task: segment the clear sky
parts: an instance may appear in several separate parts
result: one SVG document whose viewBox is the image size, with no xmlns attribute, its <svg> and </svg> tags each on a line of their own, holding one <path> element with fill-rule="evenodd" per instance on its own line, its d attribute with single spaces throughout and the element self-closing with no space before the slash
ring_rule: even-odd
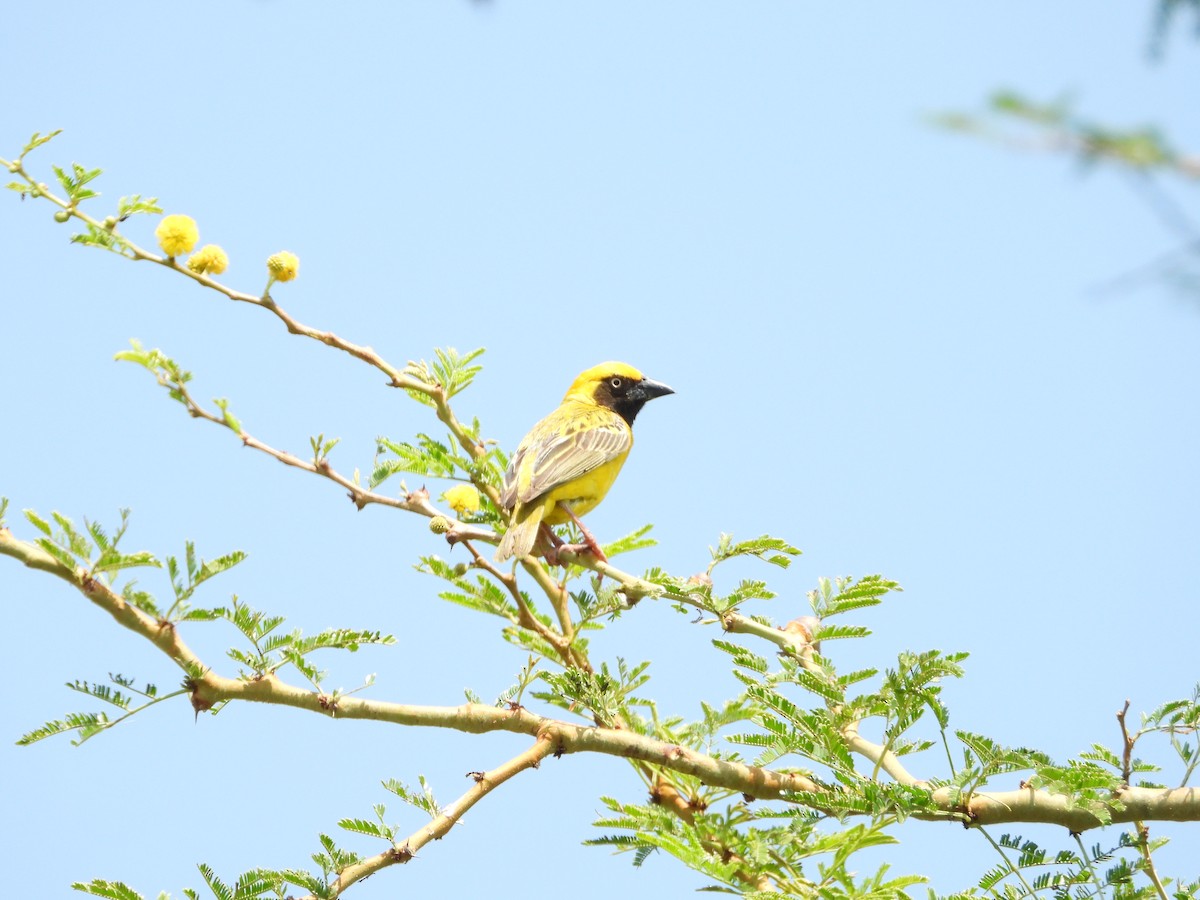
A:
<svg viewBox="0 0 1200 900">
<path fill-rule="evenodd" d="M 1063 756 L 1119 738 L 1113 714 L 1128 697 L 1136 710 L 1189 694 L 1196 679 L 1200 301 L 1149 278 L 1108 293 L 1095 290 L 1181 243 L 1125 174 L 949 135 L 925 124 L 929 112 L 977 108 L 993 89 L 1011 87 L 1043 100 L 1071 93 L 1084 114 L 1115 124 L 1159 123 L 1181 147 L 1200 148 L 1200 53 L 1182 28 L 1157 63 L 1149 60 L 1150 3 L 886 4 L 445 1 L 415 4 L 66 5 L 56 26 L 12 18 L 0 34 L 0 155 L 12 157 L 33 131 L 67 130 L 31 161 L 48 181 L 51 162 L 104 167 L 98 211 L 124 194 L 155 195 L 232 255 L 229 284 L 260 291 L 266 255 L 287 248 L 301 257 L 300 279 L 274 294 L 300 320 L 372 346 L 393 362 L 430 356 L 433 346 L 487 347 L 484 374 L 456 407 L 509 449 L 588 364 L 622 358 L 677 389 L 638 418 L 638 445 L 610 498 L 588 520 L 602 539 L 652 520 L 660 546 L 624 560 L 685 575 L 703 568 L 719 533 L 781 535 L 805 550 L 788 573 L 766 572 L 780 596 L 751 610 L 784 621 L 802 612 L 817 577 L 882 572 L 906 591 L 858 619 L 876 634 L 833 655 L 841 667 L 889 663 L 901 649 L 970 650 L 966 680 L 946 686 L 954 726 Z M 334 687 L 378 673 L 373 698 L 457 704 L 465 687 L 491 698 L 508 686 L 525 656 L 500 640 L 494 623 L 437 600 L 438 585 L 411 570 L 419 553 L 442 552 L 421 519 L 375 508 L 357 514 L 338 489 L 241 448 L 228 433 L 187 418 L 142 371 L 111 359 L 135 337 L 193 369 L 198 398 L 227 397 L 251 434 L 299 453 L 316 432 L 341 437 L 334 465 L 368 470 L 378 434 L 402 440 L 437 424 L 374 371 L 163 271 L 70 245 L 47 205 L 0 197 L 1 492 L 21 507 L 113 522 L 120 507 L 134 510 L 129 542 L 165 558 L 193 538 L 205 557 L 243 548 L 250 558 L 197 599 L 217 606 L 232 593 L 308 632 L 339 625 L 393 631 L 397 646 L 326 657 Z M 63 739 L 17 749 L 24 731 L 88 704 L 61 685 L 117 672 L 174 687 L 178 671 L 63 585 L 0 559 L 7 651 L 1 656 L 6 890 L 14 896 L 67 897 L 72 879 L 123 878 L 148 895 L 200 884 L 197 861 L 231 878 L 251 865 L 302 866 L 338 818 L 369 816 L 383 778 L 428 779 L 445 802 L 465 790 L 464 772 L 492 767 L 526 745 L 514 736 L 472 737 L 326 720 L 289 710 L 235 707 L 195 724 L 185 702 L 157 709 L 75 750 Z M 570 880 L 572 897 L 670 896 L 705 883 L 661 855 L 640 869 L 585 847 L 600 793 L 640 800 L 640 783 L 619 760 L 564 758 L 511 782 L 411 866 L 377 875 L 351 896 L 527 896 Z M 651 690 L 666 712 L 687 714 L 737 691 L 708 629 L 646 602 L 594 643 L 594 659 L 653 660 Z M 893 873 L 928 872 L 941 892 L 965 886 L 996 859 L 978 834 L 916 822 L 902 828 Z M 236 639 L 230 629 L 204 624 L 185 635 L 214 664 Z M 1168 871 L 1196 877 L 1194 829 L 1165 854 Z M 1195 189 L 1167 180 L 1162 189 L 1192 210 Z M 419 814 L 392 803 L 390 818 L 415 830 Z M 166 573 L 146 573 L 143 587 L 167 593 Z M 152 244 L 149 219 L 129 225 L 133 238 Z"/>
</svg>

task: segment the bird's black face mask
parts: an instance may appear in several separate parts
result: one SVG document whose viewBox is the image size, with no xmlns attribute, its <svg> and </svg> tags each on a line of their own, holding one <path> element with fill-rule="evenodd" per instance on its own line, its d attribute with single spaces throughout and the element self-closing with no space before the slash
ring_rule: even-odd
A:
<svg viewBox="0 0 1200 900">
<path fill-rule="evenodd" d="M 597 404 L 618 413 L 631 427 L 637 415 L 646 403 L 658 397 L 674 393 L 673 389 L 662 383 L 646 378 L 636 380 L 618 375 L 613 375 L 606 378 L 597 385 L 594 395 Z"/>
</svg>

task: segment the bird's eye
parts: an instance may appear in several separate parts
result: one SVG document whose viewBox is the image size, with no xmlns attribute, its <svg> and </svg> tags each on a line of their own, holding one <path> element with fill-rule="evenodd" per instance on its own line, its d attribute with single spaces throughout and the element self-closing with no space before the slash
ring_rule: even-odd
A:
<svg viewBox="0 0 1200 900">
<path fill-rule="evenodd" d="M 616 389 L 620 389 L 623 385 L 623 381 L 621 377 L 612 377 L 610 380 L 610 384 L 612 388 Z"/>
</svg>

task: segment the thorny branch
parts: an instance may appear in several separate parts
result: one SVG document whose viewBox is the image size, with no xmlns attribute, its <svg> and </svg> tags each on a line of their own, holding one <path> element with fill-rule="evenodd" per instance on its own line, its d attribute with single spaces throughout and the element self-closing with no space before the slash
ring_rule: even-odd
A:
<svg viewBox="0 0 1200 900">
<path fill-rule="evenodd" d="M 189 675 L 193 705 L 202 710 L 220 702 L 240 700 L 292 707 L 339 719 L 366 719 L 402 725 L 448 728 L 470 733 L 504 731 L 538 737 L 551 736 L 560 753 L 598 753 L 636 760 L 696 778 L 702 783 L 759 798 L 795 802 L 820 810 L 827 786 L 800 773 L 779 771 L 719 758 L 623 729 L 581 725 L 540 716 L 520 708 L 510 710 L 470 703 L 455 707 L 421 706 L 343 696 L 336 699 L 285 683 L 275 675 L 242 680 L 218 676 L 188 647 L 172 624 L 161 622 L 133 606 L 84 569 L 67 567 L 34 543 L 15 539 L 7 528 L 0 528 L 0 553 L 66 581 L 123 626 L 147 639 Z M 1073 805 L 1071 798 L 1031 788 L 1004 792 L 974 793 L 964 805 L 948 788 L 939 788 L 930 794 L 936 811 L 913 813 L 914 819 L 956 820 L 973 825 L 1019 822 L 1054 823 L 1079 833 L 1102 824 L 1094 815 Z M 1200 789 L 1155 789 L 1127 786 L 1115 793 L 1110 819 L 1115 823 L 1151 820 L 1188 821 L 1200 820 Z"/>
<path fill-rule="evenodd" d="M 337 877 L 330 887 L 329 899 L 339 897 L 352 885 L 387 867 L 408 862 L 429 842 L 443 838 L 462 819 L 463 815 L 490 792 L 521 772 L 537 768 L 544 759 L 556 751 L 556 745 L 552 735 L 538 735 L 533 746 L 488 772 L 470 773 L 475 783 L 454 802 L 439 812 L 430 823 L 414 832 L 406 839 L 388 850 L 349 866 L 339 872 Z M 317 900 L 310 895 L 301 900 Z"/>
</svg>

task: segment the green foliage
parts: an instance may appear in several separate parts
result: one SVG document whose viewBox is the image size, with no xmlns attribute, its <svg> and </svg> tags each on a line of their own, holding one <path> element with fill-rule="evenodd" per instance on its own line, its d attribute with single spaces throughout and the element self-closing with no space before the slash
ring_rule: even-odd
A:
<svg viewBox="0 0 1200 900">
<path fill-rule="evenodd" d="M 721 534 L 716 548 L 710 548 L 712 560 L 708 570 L 710 574 L 717 564 L 739 556 L 750 556 L 758 558 L 785 569 L 791 564 L 792 558 L 801 554 L 799 549 L 782 540 L 765 535 L 752 539 L 735 543 L 731 534 Z"/>
<path fill-rule="evenodd" d="M 56 735 L 75 732 L 76 736 L 71 742 L 75 747 L 138 713 L 161 702 L 186 693 L 183 689 L 160 697 L 156 685 L 148 684 L 139 689 L 135 685 L 133 679 L 120 675 L 109 674 L 109 681 L 116 686 L 116 690 L 106 684 L 100 684 L 77 680 L 66 685 L 71 690 L 102 701 L 121 711 L 122 715 L 111 720 L 104 712 L 85 712 L 69 713 L 61 720 L 53 720 L 23 735 L 16 743 L 21 746 L 26 746 Z M 134 706 L 135 697 L 143 701 Z"/>
<path fill-rule="evenodd" d="M 880 604 L 887 593 L 902 591 L 896 582 L 885 579 L 879 575 L 870 575 L 859 579 L 843 578 L 830 579 L 822 577 L 818 581 L 818 588 L 809 592 L 808 596 L 814 615 L 822 621 L 833 616 L 872 607 Z M 825 639 L 828 633 L 823 626 L 820 638 Z"/>
<path fill-rule="evenodd" d="M 587 712 L 596 723 L 603 726 L 611 726 L 620 722 L 631 705 L 650 706 L 650 701 L 638 697 L 633 693 L 649 681 L 649 676 L 644 673 L 650 665 L 648 661 L 632 666 L 628 665 L 624 659 L 617 657 L 617 673 L 612 672 L 607 663 L 603 663 L 598 672 L 588 672 L 578 669 L 566 669 L 560 672 L 542 672 L 542 680 L 551 688 L 551 692 L 534 692 L 533 697 L 577 714 Z"/>
<path fill-rule="evenodd" d="M 601 545 L 606 557 L 612 558 L 619 555 L 637 550 L 653 547 L 657 545 L 657 541 L 648 535 L 653 528 L 652 524 L 647 524 L 614 541 Z"/>
<path fill-rule="evenodd" d="M 527 652 L 526 663 L 494 705 L 518 709 L 528 697 L 606 728 L 656 738 L 672 753 L 702 752 L 721 762 L 742 763 L 744 748 L 753 748 L 753 764 L 803 776 L 806 787 L 775 803 L 757 802 L 666 766 L 637 762 L 634 770 L 652 789 L 649 803 L 631 804 L 605 798 L 608 814 L 597 824 L 611 832 L 590 842 L 631 853 L 636 866 L 661 850 L 708 877 L 710 889 L 749 897 L 900 898 L 923 879 L 865 865 L 859 852 L 895 843 L 891 828 L 908 817 L 966 820 L 956 809 L 998 776 L 1024 771 L 1028 787 L 1050 792 L 1104 822 L 1121 806 L 1114 798 L 1132 776 L 1157 770 L 1131 755 L 1134 743 L 1151 735 L 1167 738 L 1182 764 L 1185 785 L 1200 762 L 1194 736 L 1200 726 L 1200 692 L 1147 713 L 1121 754 L 1099 744 L 1063 764 L 1036 750 L 1004 747 L 987 737 L 959 730 L 961 765 L 955 767 L 942 684 L 963 674 L 964 653 L 901 651 L 894 666 L 840 672 L 821 646 L 870 635 L 866 625 L 833 623 L 834 617 L 869 610 L 900 586 L 881 577 L 822 579 L 809 595 L 813 616 L 781 637 L 767 617 L 731 614 L 776 595 L 765 579 L 745 577 L 716 586 L 716 567 L 745 556 L 786 568 L 800 550 L 768 534 L 740 542 L 722 533 L 705 572 L 684 578 L 653 568 L 644 577 L 655 589 L 622 577 L 605 580 L 581 565 L 543 573 L 544 611 L 510 574 L 499 573 L 479 554 L 453 565 L 437 556 L 423 556 L 417 568 L 443 581 L 441 599 L 503 620 L 503 637 Z M 700 703 L 699 717 L 664 716 L 645 695 L 649 662 L 590 660 L 584 636 L 631 609 L 641 596 L 663 597 L 707 625 L 721 624 L 734 634 L 711 643 L 730 662 L 737 695 L 719 704 Z M 306 638 L 299 630 L 283 632 L 284 618 L 252 609 L 234 596 L 226 607 L 193 608 L 195 590 L 245 558 L 239 550 L 205 562 L 188 541 L 183 558 L 165 560 L 174 598 L 166 613 L 130 580 L 120 597 L 171 627 L 184 622 L 227 620 L 246 642 L 228 652 L 246 678 L 261 678 L 291 667 L 315 689 L 324 708 L 334 715 L 343 692 L 325 693 L 312 654 L 321 649 L 357 650 L 362 644 L 393 644 L 395 639 L 378 631 L 331 629 Z M 410 393 L 452 431 L 444 440 L 419 432 L 409 442 L 380 438 L 368 484 L 374 489 L 396 473 L 496 486 L 507 462 L 503 451 L 480 439 L 481 424 L 457 422 L 447 404 L 479 374 L 481 349 L 464 354 L 449 347 L 403 369 Z M 1016 836 L 993 843 L 1003 863 L 979 881 L 980 896 L 1148 897 L 1148 860 L 1160 843 L 1133 832 L 1112 849 L 1046 851 Z M 1067 103 L 1038 104 L 1006 92 L 993 98 L 989 115 L 1063 139 L 1084 162 L 1111 160 L 1142 170 L 1177 168 L 1181 159 L 1153 129 L 1118 131 L 1082 122 Z M 150 553 L 121 553 L 128 514 L 112 533 L 86 519 L 82 528 L 58 512 L 45 519 L 27 510 L 38 546 L 77 575 L 86 591 L 89 579 L 112 584 L 125 569 L 160 566 Z M 334 896 L 333 878 L 362 859 L 322 833 L 313 871 L 253 869 L 230 883 L 202 864 L 201 877 L 217 900 L 287 897 L 293 885 L 315 897 Z M 78 744 L 158 702 L 190 692 L 188 687 L 161 697 L 155 687 L 113 674 L 105 684 L 75 681 L 67 687 L 104 706 L 48 723 L 21 738 L 24 745 L 69 732 Z M 100 228 L 74 207 L 97 195 L 91 186 L 101 170 L 53 168 L 69 204 L 59 215 L 84 219 L 89 229 L 74 241 L 126 253 L 114 224 L 136 214 L 160 213 L 156 198 L 125 197 Z M 186 389 L 193 376 L 159 350 L 147 350 L 135 341 L 115 358 L 140 364 L 190 412 L 245 435 L 227 400 L 217 399 L 217 416 L 195 405 Z M 342 831 L 386 842 L 399 855 L 398 831 L 377 803 L 373 817 L 346 817 L 336 823 Z M 905 770 L 909 756 L 943 745 L 950 777 L 918 781 Z M 383 786 L 406 804 L 436 818 L 442 810 L 423 776 L 416 790 L 392 779 Z M 647 525 L 606 545 L 609 558 L 655 545 Z M 112 900 L 141 900 L 124 883 L 96 880 L 75 889 Z M 25 175 L 20 158 L 53 136 L 34 137 L 10 170 L 27 180 L 9 185 L 26 197 L 43 191 Z M 313 466 L 324 468 L 338 440 L 310 437 Z M 978 119 L 959 115 L 942 124 L 982 133 Z M 500 514 L 486 498 L 474 522 L 497 522 Z M 1179 884 L 1174 896 L 1194 897 L 1196 887 Z M 933 801 L 948 788 L 953 807 Z M 740 641 L 766 640 L 752 649 Z"/>
<path fill-rule="evenodd" d="M 850 873 L 852 856 L 866 849 L 896 843 L 881 824 L 831 828 L 823 815 L 807 810 L 754 809 L 739 798 L 718 810 L 700 804 L 692 822 L 662 807 L 657 793 L 648 804 L 624 804 L 608 796 L 602 799 L 610 814 L 594 823 L 600 828 L 617 830 L 585 843 L 631 853 L 634 866 L 640 866 L 656 851 L 666 852 L 721 886 L 708 889 L 755 898 L 776 897 L 902 897 L 906 888 L 925 880 L 918 876 L 889 877 L 886 863 L 860 879 Z"/>
<path fill-rule="evenodd" d="M 183 369 L 173 360 L 157 349 L 147 350 L 136 340 L 131 340 L 132 349 L 115 353 L 114 360 L 127 361 L 140 365 L 154 374 L 159 384 L 167 388 L 169 397 L 187 406 L 185 385 L 192 380 L 192 373 Z"/>
<path fill-rule="evenodd" d="M 237 434 L 241 435 L 244 431 L 240 421 L 229 410 L 229 402 L 227 398 L 216 398 L 213 402 L 216 407 L 220 410 L 223 424 Z"/>
<path fill-rule="evenodd" d="M 1114 795 L 1124 784 L 1119 774 L 1113 774 L 1101 766 L 1086 760 L 1070 760 L 1065 764 L 1043 763 L 1037 766 L 1034 774 L 1029 780 L 1030 786 L 1036 789 L 1041 788 L 1066 798 L 1068 809 L 1087 811 L 1104 824 L 1111 823 L 1111 814 L 1114 809 L 1122 809 L 1123 805 Z"/>
<path fill-rule="evenodd" d="M 1019 835 L 1003 834 L 997 841 L 984 832 L 1003 862 L 984 873 L 978 883 L 978 889 L 951 895 L 956 898 L 982 896 L 1008 897 L 1050 896 L 1083 900 L 1093 897 L 1121 900 L 1148 900 L 1159 895 L 1152 883 L 1134 884 L 1135 877 L 1148 872 L 1145 851 L 1156 849 L 1165 842 L 1155 842 L 1154 848 L 1147 848 L 1134 833 L 1121 832 L 1115 845 L 1094 844 L 1088 849 L 1077 836 L 1075 849 L 1052 852 Z M 1170 894 L 1176 900 L 1196 897 L 1199 886 L 1163 878 L 1164 889 L 1174 886 Z"/>
<path fill-rule="evenodd" d="M 62 129 L 57 129 L 44 135 L 38 132 L 34 132 L 28 143 L 23 148 L 17 160 L 22 161 L 27 154 L 50 141 L 57 136 L 62 133 Z"/>
<path fill-rule="evenodd" d="M 125 221 L 134 214 L 162 214 L 163 210 L 158 204 L 157 198 L 152 197 L 144 200 L 139 193 L 128 197 L 120 197 L 118 204 L 118 221 Z"/>
<path fill-rule="evenodd" d="M 250 651 L 232 648 L 228 652 L 229 657 L 244 667 L 243 674 L 259 677 L 275 673 L 289 665 L 295 669 L 319 691 L 326 673 L 314 666 L 306 657 L 318 649 L 337 649 L 355 652 L 364 644 L 388 646 L 395 643 L 394 636 L 375 631 L 340 629 L 330 629 L 306 638 L 299 629 L 283 635 L 275 633 L 285 620 L 283 616 L 270 616 L 247 606 L 235 596 L 230 608 L 215 611 L 237 628 L 252 646 Z M 335 692 L 332 699 L 343 696 L 343 692 Z"/>
<path fill-rule="evenodd" d="M 321 465 L 328 457 L 330 453 L 339 442 L 341 440 L 336 438 L 326 440 L 323 433 L 314 437 L 310 437 L 310 443 L 313 453 L 313 461 L 314 465 Z"/>
<path fill-rule="evenodd" d="M 326 876 L 339 873 L 349 866 L 359 863 L 362 859 L 358 854 L 339 848 L 329 835 L 321 834 L 319 838 L 323 852 L 318 852 L 312 856 L 313 861 L 321 867 Z"/>
<path fill-rule="evenodd" d="M 123 254 L 127 244 L 121 237 L 107 230 L 87 223 L 85 232 L 72 235 L 70 242 L 86 246 L 91 246 L 110 251 Z"/>
<path fill-rule="evenodd" d="M 73 163 L 69 172 L 58 166 L 51 166 L 59 183 L 67 195 L 72 207 L 83 201 L 98 196 L 96 192 L 85 186 L 98 177 L 103 172 L 99 168 L 89 170 L 77 163 Z"/>
<path fill-rule="evenodd" d="M 430 818 L 435 818 L 440 815 L 442 810 L 424 776 L 422 774 L 419 778 L 420 791 L 415 790 L 395 779 L 389 779 L 382 782 L 384 788 L 398 797 L 407 804 L 428 814 Z"/>
<path fill-rule="evenodd" d="M 240 875 L 233 885 L 228 885 L 219 878 L 208 865 L 202 864 L 197 867 L 216 900 L 256 900 L 267 896 L 283 897 L 284 880 L 279 873 L 262 869 L 254 869 Z"/>
<path fill-rule="evenodd" d="M 1021 132 L 1015 134 L 998 127 L 996 123 L 1013 124 L 1031 133 L 1033 140 L 1042 140 L 1047 149 L 1068 152 L 1087 167 L 1101 162 L 1111 162 L 1140 171 L 1162 170 L 1192 174 L 1183 158 L 1154 127 L 1115 128 L 1098 124 L 1077 116 L 1069 97 L 1047 102 L 1037 102 L 1009 89 L 992 94 L 984 114 L 952 113 L 942 114 L 933 118 L 933 123 L 947 129 L 1007 143 L 1030 139 Z"/>
<path fill-rule="evenodd" d="M 196 556 L 194 543 L 186 540 L 185 545 L 184 570 L 180 570 L 180 563 L 176 557 L 168 555 L 166 564 L 175 598 L 174 602 L 163 618 L 168 621 L 178 621 L 189 609 L 190 600 L 198 587 L 215 576 L 227 571 L 245 559 L 247 555 L 242 551 L 234 551 L 212 560 L 206 561 Z"/>
<path fill-rule="evenodd" d="M 416 567 L 417 571 L 435 576 L 451 584 L 453 589 L 439 592 L 439 598 L 479 612 L 500 617 L 513 624 L 519 623 L 518 611 L 510 595 L 488 577 L 477 573 L 471 576 L 472 568 L 468 563 L 451 564 L 437 556 L 423 556 Z"/>
<path fill-rule="evenodd" d="M 404 442 L 394 442 L 381 436 L 377 440 L 380 455 L 386 451 L 395 455 L 396 459 L 377 460 L 369 481 L 369 486 L 373 489 L 397 472 L 403 472 L 441 478 L 453 478 L 460 472 L 470 469 L 472 461 L 461 452 L 452 438 L 444 443 L 422 433 L 417 435 L 417 445 Z"/>
<path fill-rule="evenodd" d="M 122 882 L 97 879 L 87 883 L 72 883 L 72 888 L 77 891 L 109 900 L 144 900 L 143 896 Z"/>
<path fill-rule="evenodd" d="M 409 362 L 404 371 L 405 375 L 441 392 L 444 400 L 448 400 L 469 386 L 483 366 L 472 364 L 486 351 L 481 347 L 461 355 L 454 347 L 434 348 L 435 358 L 432 362 L 425 361 Z M 410 397 L 425 405 L 434 405 L 434 401 L 428 394 L 415 390 L 409 390 Z"/>
<path fill-rule="evenodd" d="M 119 545 L 127 529 L 129 521 L 129 509 L 120 510 L 121 522 L 111 537 L 100 524 L 85 520 L 83 529 L 78 528 L 70 518 L 58 512 L 51 512 L 51 519 L 55 527 L 32 510 L 23 510 L 27 521 L 43 534 L 35 542 L 59 562 L 72 570 L 81 567 L 88 570 L 88 577 L 93 579 L 103 577 L 107 584 L 112 584 L 118 572 L 125 569 L 141 567 L 161 567 L 161 563 L 148 552 L 142 551 L 126 554 L 120 552 Z"/>
<path fill-rule="evenodd" d="M 63 130 L 59 129 L 44 135 L 36 131 L 15 160 L 10 163 L 8 171 L 22 175 L 25 181 L 7 183 L 6 187 L 20 194 L 22 201 L 28 196 L 36 198 L 41 197 L 43 192 L 36 182 L 29 178 L 23 168 L 23 162 L 26 155 L 61 134 Z"/>
<path fill-rule="evenodd" d="M 466 454 L 452 435 L 447 435 L 446 441 L 439 441 L 424 433 L 418 433 L 415 443 L 393 441 L 382 436 L 377 439 L 377 450 L 368 484 L 372 491 L 396 473 L 407 473 L 430 477 L 473 482 L 478 485 L 498 485 L 503 471 L 500 452 L 494 447 L 478 459 Z M 484 495 L 483 509 L 469 519 L 472 521 L 498 521 L 499 517 Z"/>
<path fill-rule="evenodd" d="M 1142 728 L 1132 737 L 1135 741 L 1147 734 L 1156 733 L 1168 735 L 1171 747 L 1185 767 L 1178 786 L 1185 787 L 1200 763 L 1200 749 L 1185 738 L 1195 736 L 1200 729 L 1200 683 L 1194 687 L 1191 698 L 1167 702 L 1142 716 Z"/>
<path fill-rule="evenodd" d="M 497 698 L 493 705 L 497 707 L 504 707 L 519 708 L 525 692 L 532 684 L 541 679 L 542 674 L 537 668 L 541 658 L 530 654 L 525 666 L 518 672 L 516 682 L 504 690 Z"/>
<path fill-rule="evenodd" d="M 756 558 L 783 568 L 789 566 L 792 557 L 800 554 L 800 550 L 784 541 L 767 535 L 735 543 L 731 535 L 721 534 L 716 548 L 710 548 L 711 561 L 704 573 L 683 579 L 657 568 L 651 568 L 644 575 L 644 580 L 661 588 L 667 598 L 681 600 L 676 608 L 685 613 L 694 607 L 719 615 L 728 612 L 749 601 L 761 599 L 772 599 L 775 595 L 761 579 L 744 579 L 725 595 L 714 590 L 713 574 L 718 566 L 731 560 L 744 557 Z"/>
<path fill-rule="evenodd" d="M 338 821 L 338 826 L 347 831 L 385 840 L 390 843 L 395 841 L 397 832 L 395 827 L 387 825 L 385 820 L 386 808 L 381 804 L 376 804 L 373 808 L 376 817 L 374 821 L 356 818 L 345 818 Z"/>
</svg>

